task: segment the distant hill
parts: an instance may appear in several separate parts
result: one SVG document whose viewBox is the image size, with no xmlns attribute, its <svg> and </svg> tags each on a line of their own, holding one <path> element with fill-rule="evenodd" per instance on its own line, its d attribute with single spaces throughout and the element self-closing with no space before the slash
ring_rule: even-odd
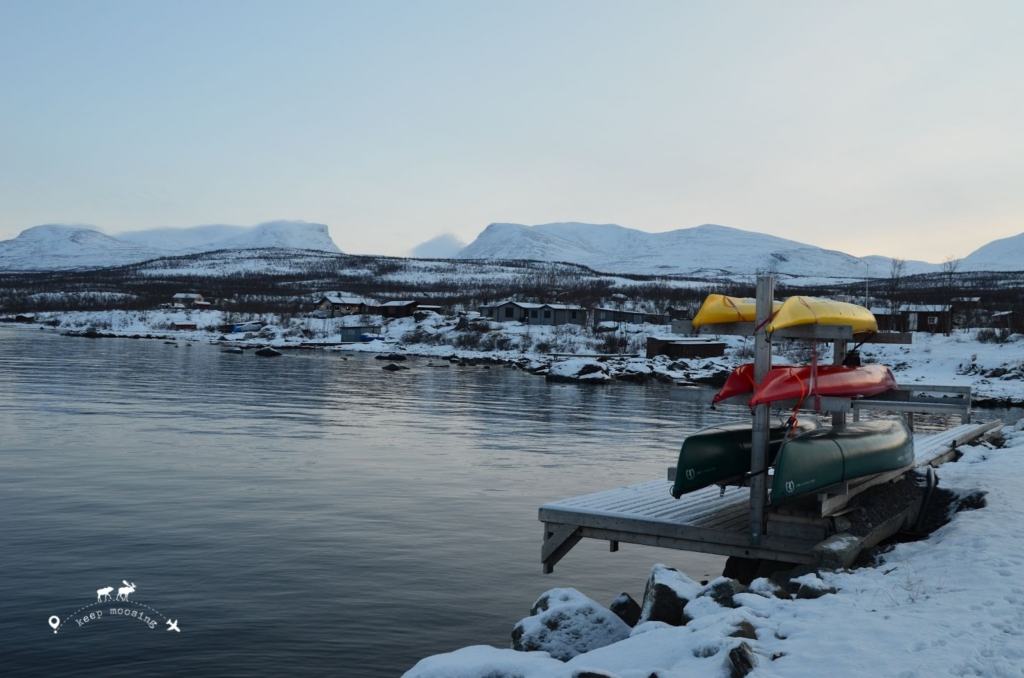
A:
<svg viewBox="0 0 1024 678">
<path fill-rule="evenodd" d="M 227 249 L 236 250 L 263 248 L 276 248 L 341 253 L 330 237 L 327 225 L 297 221 L 273 221 L 250 227 L 214 225 L 178 229 L 168 228 L 126 232 L 110 236 L 88 226 L 42 225 L 25 230 L 14 239 L 0 242 L 0 270 L 46 270 L 108 267 L 135 263 L 155 258 Z"/>
<path fill-rule="evenodd" d="M 571 222 L 530 226 L 502 223 L 491 224 L 469 245 L 457 255 L 463 259 L 528 259 L 572 262 L 605 272 L 653 275 L 674 274 L 699 277 L 753 275 L 759 271 L 769 271 L 788 276 L 816 278 L 846 278 L 887 277 L 892 259 L 875 256 L 862 259 L 847 254 L 765 234 L 711 224 L 661 233 L 649 233 L 612 224 L 588 224 Z M 940 265 L 913 261 L 907 263 L 907 274 L 939 271 Z"/>
<path fill-rule="evenodd" d="M 966 271 L 1024 271 L 1024 233 L 1013 236 L 993 241 L 979 248 L 960 261 L 959 270 Z"/>
</svg>

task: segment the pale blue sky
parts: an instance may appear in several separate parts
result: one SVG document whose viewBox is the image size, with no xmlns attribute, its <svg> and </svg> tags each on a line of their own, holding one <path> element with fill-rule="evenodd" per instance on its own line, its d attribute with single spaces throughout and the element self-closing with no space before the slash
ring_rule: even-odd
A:
<svg viewBox="0 0 1024 678">
<path fill-rule="evenodd" d="M 860 255 L 877 254 L 938 261 L 1024 230 L 1024 22 L 1024 4 L 1017 2 L 447 2 L 27 1 L 0 0 L 0 241 L 41 223 L 89 223 L 107 232 L 155 227 L 297 219 L 326 223 L 343 251 L 399 255 L 445 231 L 471 241 L 489 222 L 591 221 L 657 231 L 715 223 L 773 234 Z"/>
</svg>

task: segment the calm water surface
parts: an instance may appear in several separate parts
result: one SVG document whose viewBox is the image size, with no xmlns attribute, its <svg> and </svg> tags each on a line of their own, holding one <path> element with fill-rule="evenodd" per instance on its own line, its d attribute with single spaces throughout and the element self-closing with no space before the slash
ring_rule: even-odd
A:
<svg viewBox="0 0 1024 678">
<path fill-rule="evenodd" d="M 583 542 L 548 576 L 541 575 L 538 506 L 547 501 L 664 476 L 686 432 L 737 414 L 668 401 L 664 385 L 556 385 L 509 368 L 428 367 L 428 359 L 409 360 L 410 371 L 389 375 L 373 357 L 302 351 L 271 360 L 222 353 L 216 345 L 68 338 L 37 330 L 0 328 L 0 675 L 295 675 L 398 676 L 424 656 L 472 644 L 507 646 L 512 626 L 548 587 L 573 585 L 606 605 L 623 589 L 638 598 L 652 562 L 671 563 L 699 579 L 719 574 L 721 558 L 624 545 L 612 555 L 604 542 Z M 97 588 L 136 583 L 132 598 L 179 622 L 180 634 L 129 619 L 107 616 L 79 628 L 71 619 L 56 635 L 46 623 L 51 614 L 64 619 L 95 600 Z"/>
<path fill-rule="evenodd" d="M 606 605 L 622 589 L 639 598 L 651 563 L 670 562 L 701 579 L 719 573 L 718 558 L 626 546 L 611 555 L 604 543 L 582 543 L 548 576 L 541 575 L 539 505 L 551 500 L 664 476 L 685 433 L 724 415 L 669 401 L 666 387 L 557 385 L 509 368 L 427 367 L 428 359 L 410 360 L 411 371 L 389 375 L 373 357 L 304 351 L 273 360 L 226 354 L 207 344 L 170 346 L 154 341 L 66 338 L 38 330 L 0 327 L 0 675 L 295 675 L 398 676 L 424 656 L 472 644 L 508 645 L 511 628 L 544 589 L 572 584 Z M 179 622 L 181 634 L 126 618 L 106 617 L 79 628 L 71 620 L 55 635 L 46 621 L 53 614 L 63 619 L 95 600 L 97 588 L 122 585 L 122 579 L 138 585 L 130 597 Z"/>
</svg>

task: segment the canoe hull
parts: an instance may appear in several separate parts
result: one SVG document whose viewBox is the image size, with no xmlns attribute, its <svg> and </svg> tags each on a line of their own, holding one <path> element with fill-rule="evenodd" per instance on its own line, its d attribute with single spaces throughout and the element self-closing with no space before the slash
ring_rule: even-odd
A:
<svg viewBox="0 0 1024 678">
<path fill-rule="evenodd" d="M 687 437 L 684 441 L 680 452 L 672 495 L 677 498 L 683 494 L 750 472 L 750 460 L 752 445 L 752 423 L 750 419 L 740 421 L 724 423 L 706 428 Z M 768 461 L 769 466 L 778 452 L 786 432 L 784 428 L 786 419 L 776 418 L 771 421 Z M 820 427 L 820 423 L 811 416 L 799 419 L 794 435 L 814 431 Z"/>
<path fill-rule="evenodd" d="M 850 424 L 841 430 L 821 429 L 794 437 L 787 441 L 777 456 L 771 492 L 771 503 L 778 504 L 847 480 L 908 467 L 914 462 L 913 434 L 902 419 L 885 419 Z"/>
<path fill-rule="evenodd" d="M 831 365 L 818 366 L 815 381 L 812 385 L 812 368 L 808 366 L 782 367 L 773 368 L 757 388 L 749 402 L 750 406 L 784 400 L 801 399 L 813 394 L 846 398 L 867 397 L 899 388 L 894 376 L 888 367 L 881 365 L 867 365 L 854 367 Z"/>
<path fill-rule="evenodd" d="M 854 304 L 812 297 L 795 296 L 787 298 L 765 330 L 769 333 L 781 329 L 814 324 L 851 326 L 853 334 L 868 334 L 877 332 L 877 322 L 873 314 L 867 308 Z"/>
<path fill-rule="evenodd" d="M 756 299 L 733 297 L 717 294 L 712 294 L 707 296 L 701 307 L 691 323 L 694 328 L 711 324 L 723 324 L 743 322 L 754 322 L 756 314 Z M 773 312 L 782 308 L 782 302 L 773 301 Z"/>
</svg>

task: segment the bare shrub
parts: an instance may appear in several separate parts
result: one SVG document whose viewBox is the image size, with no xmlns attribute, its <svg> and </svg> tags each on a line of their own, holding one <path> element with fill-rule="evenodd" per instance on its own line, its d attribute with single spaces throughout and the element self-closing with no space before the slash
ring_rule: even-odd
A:
<svg viewBox="0 0 1024 678">
<path fill-rule="evenodd" d="M 1011 334 L 1010 330 L 1005 328 L 997 330 L 990 328 L 982 328 L 977 331 L 976 340 L 981 343 L 993 343 L 1002 344 L 1007 343 L 1010 339 Z"/>
</svg>

